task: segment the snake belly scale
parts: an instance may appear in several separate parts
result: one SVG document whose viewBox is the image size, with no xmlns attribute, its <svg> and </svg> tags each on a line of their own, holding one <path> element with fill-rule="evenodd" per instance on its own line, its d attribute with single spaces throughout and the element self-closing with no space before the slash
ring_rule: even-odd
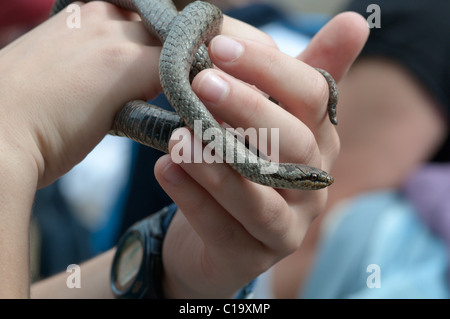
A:
<svg viewBox="0 0 450 319">
<path fill-rule="evenodd" d="M 221 127 L 196 95 L 191 88 L 190 82 L 201 70 L 212 67 L 205 44 L 214 36 L 220 33 L 222 21 L 222 12 L 216 7 L 206 2 L 196 1 L 190 4 L 179 14 L 171 0 L 104 0 L 120 7 L 138 13 L 147 30 L 158 37 L 163 44 L 159 67 L 161 85 L 164 93 L 177 113 L 170 112 L 149 104 L 144 101 L 136 100 L 128 102 L 116 116 L 110 134 L 124 136 L 143 144 L 160 150 L 167 153 L 169 140 L 172 132 L 177 128 L 184 126 L 194 129 L 194 121 L 201 121 L 202 126 L 200 139 L 206 144 L 211 141 L 204 138 L 204 132 L 209 129 L 215 129 L 215 139 L 222 140 L 223 158 L 233 160 L 225 162 L 247 179 L 260 184 L 277 188 L 312 190 L 324 188 L 332 184 L 334 180 L 329 174 L 319 169 L 301 164 L 289 163 L 274 163 L 253 153 L 234 135 Z M 336 108 L 338 96 L 335 82 L 325 70 L 317 69 L 327 80 L 330 92 L 329 96 L 328 111 L 331 122 L 337 125 Z M 55 14 L 76 0 L 56 0 L 51 15 Z M 226 154 L 227 150 L 233 154 Z"/>
</svg>

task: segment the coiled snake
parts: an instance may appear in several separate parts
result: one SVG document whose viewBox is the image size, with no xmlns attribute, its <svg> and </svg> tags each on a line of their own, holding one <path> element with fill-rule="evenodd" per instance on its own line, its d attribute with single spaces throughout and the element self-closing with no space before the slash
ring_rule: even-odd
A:
<svg viewBox="0 0 450 319">
<path fill-rule="evenodd" d="M 256 156 L 235 135 L 222 128 L 191 89 L 190 80 L 203 69 L 212 67 L 205 43 L 220 32 L 222 21 L 222 12 L 216 7 L 203 1 L 194 1 L 179 14 L 171 0 L 104 0 L 120 7 L 138 13 L 149 32 L 157 35 L 163 44 L 159 67 L 161 84 L 165 95 L 177 113 L 170 112 L 138 100 L 128 102 L 116 116 L 110 134 L 125 136 L 146 145 L 168 153 L 168 144 L 172 131 L 185 125 L 194 130 L 194 121 L 200 120 L 202 126 L 200 139 L 206 144 L 211 141 L 204 137 L 204 132 L 209 129 L 214 129 L 216 141 L 222 141 L 223 159 L 233 159 L 228 164 L 243 176 L 254 182 L 276 188 L 301 189 L 313 190 L 327 187 L 333 183 L 333 178 L 325 172 L 319 169 L 300 164 L 286 163 L 273 163 L 265 158 Z M 331 122 L 336 125 L 337 88 L 334 81 L 327 72 L 317 69 L 326 79 L 330 89 L 328 111 Z M 55 14 L 76 0 L 56 0 L 51 15 Z M 231 150 L 232 154 L 225 154 Z"/>
</svg>

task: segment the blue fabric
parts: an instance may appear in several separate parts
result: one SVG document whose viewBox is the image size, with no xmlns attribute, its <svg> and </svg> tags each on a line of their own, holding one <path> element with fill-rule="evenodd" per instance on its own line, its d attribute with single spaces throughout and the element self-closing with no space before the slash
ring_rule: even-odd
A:
<svg viewBox="0 0 450 319">
<path fill-rule="evenodd" d="M 248 299 L 252 298 L 253 294 L 253 290 L 257 279 L 254 279 L 248 284 L 240 290 L 238 292 L 234 298 L 235 299 Z"/>
<path fill-rule="evenodd" d="M 78 219 L 74 214 L 69 205 L 61 193 L 59 180 L 51 185 L 37 191 L 36 194 L 33 209 L 33 217 L 36 221 L 39 228 L 40 245 L 39 266 L 37 276 L 39 278 L 44 278 L 66 270 L 68 265 L 76 262 L 80 262 L 89 259 L 91 255 L 90 231 L 80 223 Z M 32 278 L 33 280 L 38 278 Z"/>
<path fill-rule="evenodd" d="M 117 234 L 119 233 L 123 219 L 123 210 L 126 202 L 129 195 L 131 185 L 129 181 L 117 199 L 115 204 L 105 225 L 98 230 L 92 233 L 91 237 L 92 247 L 92 251 L 94 255 L 96 255 L 109 249 L 117 244 L 118 238 Z M 137 150 L 138 144 L 133 143 L 132 152 L 132 163 L 136 162 Z M 130 167 L 130 171 L 134 168 Z"/>
<path fill-rule="evenodd" d="M 413 207 L 397 193 L 392 191 L 386 191 L 362 195 L 351 202 L 340 213 L 339 219 L 335 220 L 324 236 L 318 248 L 316 263 L 312 267 L 313 271 L 301 297 L 306 298 L 449 298 L 449 288 L 446 283 L 447 265 L 446 251 L 443 243 L 432 234 L 417 217 Z M 375 273 L 371 265 L 378 268 L 380 288 L 370 288 Z"/>
</svg>

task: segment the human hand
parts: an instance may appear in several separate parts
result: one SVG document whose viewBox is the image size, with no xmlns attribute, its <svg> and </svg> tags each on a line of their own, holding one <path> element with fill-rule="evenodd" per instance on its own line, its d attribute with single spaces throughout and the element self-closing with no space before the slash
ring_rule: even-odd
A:
<svg viewBox="0 0 450 319">
<path fill-rule="evenodd" d="M 116 112 L 128 101 L 134 99 L 152 99 L 160 90 L 158 68 L 160 49 L 160 43 L 150 36 L 142 24 L 130 18 L 130 13 L 105 2 L 94 2 L 86 4 L 78 3 L 81 7 L 81 28 L 70 29 L 66 24 L 69 14 L 64 10 L 0 51 L 0 103 L 3 115 L 0 119 L 0 145 L 4 145 L 13 152 L 21 153 L 16 157 L 24 160 L 21 167 L 31 167 L 38 180 L 34 182 L 39 186 L 47 185 L 73 167 L 101 140 L 111 127 Z"/>
<path fill-rule="evenodd" d="M 326 204 L 327 190 L 313 191 L 278 190 L 252 183 L 239 175 L 226 164 L 174 164 L 168 154 L 159 160 L 155 167 L 155 174 L 161 185 L 183 212 L 176 214 L 171 224 L 163 246 L 164 278 L 164 288 L 168 297 L 230 297 L 252 279 L 298 248 L 311 221 L 319 214 Z M 337 81 L 342 78 L 360 51 L 368 35 L 367 24 L 363 18 L 353 13 L 345 13 L 334 18 L 312 41 L 306 50 L 296 59 L 284 55 L 262 37 L 245 35 L 247 39 L 218 37 L 212 41 L 209 48 L 213 63 L 222 70 L 205 70 L 197 76 L 192 85 L 194 90 L 213 114 L 233 127 L 250 128 L 280 128 L 280 162 L 302 163 L 329 171 L 338 153 L 339 141 L 337 134 L 327 115 L 328 86 L 324 78 L 308 64 L 328 70 Z M 254 85 L 263 92 L 280 101 L 282 107 L 277 106 L 248 84 Z M 224 34 L 240 36 L 239 28 L 229 27 Z M 192 143 L 189 138 L 179 143 Z M 191 135 L 185 130 L 186 137 Z"/>
</svg>

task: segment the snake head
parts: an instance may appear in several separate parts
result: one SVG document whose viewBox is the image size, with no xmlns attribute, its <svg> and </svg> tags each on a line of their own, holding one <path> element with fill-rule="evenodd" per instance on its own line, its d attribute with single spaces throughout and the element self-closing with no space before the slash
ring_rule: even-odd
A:
<svg viewBox="0 0 450 319">
<path fill-rule="evenodd" d="M 289 165 L 288 163 L 286 168 L 290 168 L 285 172 L 288 172 L 286 180 L 291 179 L 291 187 L 288 188 L 307 190 L 316 190 L 324 188 L 329 186 L 334 183 L 334 178 L 324 171 L 320 169 L 303 165 L 297 164 Z"/>
<path fill-rule="evenodd" d="M 327 173 L 323 171 L 316 169 L 314 169 L 307 173 L 305 178 L 302 179 L 302 184 L 306 189 L 315 190 L 324 188 L 329 186 L 334 183 L 334 178 Z"/>
<path fill-rule="evenodd" d="M 269 174 L 267 179 L 264 180 L 265 185 L 277 188 L 307 190 L 318 190 L 330 186 L 335 181 L 329 174 L 322 170 L 301 164 L 279 163 L 277 173 Z"/>
</svg>

